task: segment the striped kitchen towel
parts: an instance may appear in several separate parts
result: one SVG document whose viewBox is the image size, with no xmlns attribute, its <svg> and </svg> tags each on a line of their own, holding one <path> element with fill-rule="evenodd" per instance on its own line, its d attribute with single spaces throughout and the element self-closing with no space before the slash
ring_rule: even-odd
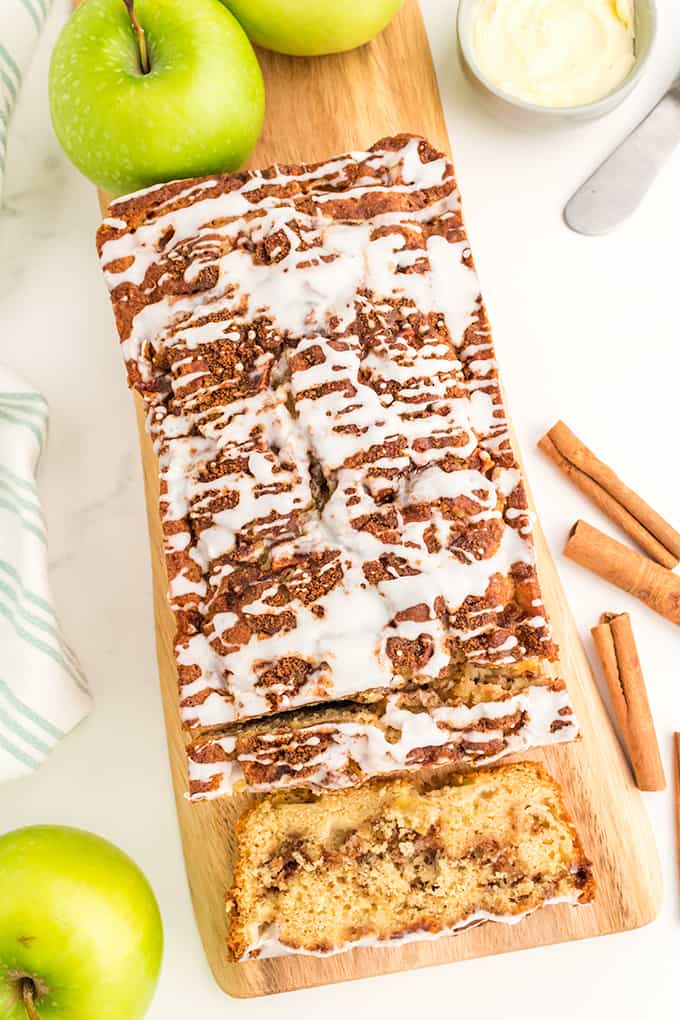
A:
<svg viewBox="0 0 680 1020">
<path fill-rule="evenodd" d="M 23 77 L 35 49 L 52 0 L 0 0 L 0 196 L 2 189 L 9 123 Z"/>
<path fill-rule="evenodd" d="M 38 768 L 55 745 L 88 714 L 91 704 L 86 682 L 75 655 L 63 638 L 51 601 L 48 579 L 46 529 L 35 480 L 35 469 L 46 442 L 48 415 L 47 404 L 39 392 L 0 366 L 0 781 L 17 777 Z"/>
</svg>

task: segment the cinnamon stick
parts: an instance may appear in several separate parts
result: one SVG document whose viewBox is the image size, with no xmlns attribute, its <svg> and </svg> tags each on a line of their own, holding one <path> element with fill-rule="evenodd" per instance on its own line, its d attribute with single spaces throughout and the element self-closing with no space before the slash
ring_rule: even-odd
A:
<svg viewBox="0 0 680 1020">
<path fill-rule="evenodd" d="M 655 611 L 680 627 L 680 576 L 652 561 L 583 521 L 579 519 L 571 530 L 563 552 L 566 556 L 639 599 Z"/>
<path fill-rule="evenodd" d="M 680 562 L 680 534 L 633 490 L 626 486 L 616 474 L 576 437 L 563 421 L 558 421 L 538 443 L 539 447 L 587 497 L 618 525 L 653 559 L 661 565 L 671 569 Z"/>
<path fill-rule="evenodd" d="M 637 786 L 642 791 L 659 791 L 665 789 L 666 782 L 657 739 L 629 616 L 629 614 L 602 614 L 599 625 L 592 628 L 591 632 L 602 666 L 616 717 L 623 736 Z"/>
</svg>

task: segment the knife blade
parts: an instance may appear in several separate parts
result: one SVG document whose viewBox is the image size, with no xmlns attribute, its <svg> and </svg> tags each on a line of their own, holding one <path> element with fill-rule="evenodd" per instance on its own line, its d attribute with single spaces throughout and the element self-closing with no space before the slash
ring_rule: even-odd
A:
<svg viewBox="0 0 680 1020">
<path fill-rule="evenodd" d="M 566 205 L 564 211 L 565 222 L 573 230 L 581 234 L 596 235 L 607 233 L 628 217 L 637 207 L 657 175 L 662 165 L 680 141 L 680 78 L 678 76 L 657 104 L 574 194 Z"/>
</svg>

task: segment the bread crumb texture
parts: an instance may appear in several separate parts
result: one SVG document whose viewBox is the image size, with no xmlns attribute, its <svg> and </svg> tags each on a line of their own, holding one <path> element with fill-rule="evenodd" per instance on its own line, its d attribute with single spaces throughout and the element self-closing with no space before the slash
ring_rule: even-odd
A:
<svg viewBox="0 0 680 1020">
<path fill-rule="evenodd" d="M 241 818 L 237 832 L 237 857 L 230 901 L 231 923 L 229 947 L 237 959 L 297 952 L 326 954 L 357 945 L 377 945 L 409 938 L 431 937 L 489 918 L 511 922 L 549 902 L 589 903 L 595 888 L 590 868 L 557 786 L 541 764 L 524 762 L 452 777 L 443 786 L 428 788 L 414 779 L 370 783 L 359 788 L 314 796 L 308 793 L 274 795 L 262 800 Z"/>
</svg>

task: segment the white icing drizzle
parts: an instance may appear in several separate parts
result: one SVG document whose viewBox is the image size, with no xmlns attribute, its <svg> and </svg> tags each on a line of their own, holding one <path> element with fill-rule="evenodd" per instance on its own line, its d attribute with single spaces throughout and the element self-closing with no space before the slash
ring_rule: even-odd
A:
<svg viewBox="0 0 680 1020">
<path fill-rule="evenodd" d="M 189 750 L 189 781 L 197 786 L 191 800 L 211 799 L 231 794 L 235 785 L 245 783 L 244 763 L 255 762 L 265 766 L 277 761 L 298 760 L 291 751 L 318 745 L 321 735 L 332 735 L 332 742 L 315 756 L 307 757 L 298 765 L 288 765 L 276 779 L 270 782 L 248 785 L 253 793 L 304 785 L 339 790 L 357 784 L 355 766 L 359 767 L 363 778 L 419 769 L 423 763 L 413 753 L 426 748 L 438 748 L 443 752 L 438 760 L 436 754 L 429 764 L 446 763 L 446 749 L 466 744 L 502 741 L 504 746 L 494 754 L 464 754 L 463 764 L 477 766 L 488 765 L 510 754 L 520 753 L 531 747 L 570 741 L 578 735 L 578 726 L 570 710 L 567 691 L 533 685 L 522 693 L 497 701 L 482 702 L 474 706 L 441 706 L 418 712 L 399 707 L 397 695 L 388 697 L 386 709 L 379 724 L 351 722 L 319 723 L 290 732 L 288 740 L 268 756 L 265 750 L 256 755 L 237 751 L 237 739 L 232 735 L 217 737 L 211 742 L 221 753 L 217 761 L 201 762 Z M 512 716 L 517 712 L 525 713 L 525 719 L 517 731 L 506 734 L 500 729 L 480 729 L 480 721 Z M 385 726 L 397 732 L 399 738 L 392 742 L 385 737 Z M 263 742 L 279 741 L 278 733 L 263 734 Z"/>
<path fill-rule="evenodd" d="M 540 906 L 517 914 L 497 914 L 484 910 L 476 910 L 455 924 L 438 932 L 416 931 L 390 939 L 380 939 L 374 936 L 366 936 L 333 949 L 323 952 L 306 950 L 288 945 L 280 940 L 277 925 L 270 925 L 241 958 L 243 961 L 256 958 L 261 959 L 293 955 L 303 955 L 317 957 L 332 956 L 352 949 L 367 948 L 391 948 L 413 942 L 430 941 L 455 934 L 488 921 L 511 925 L 519 923 L 536 910 L 559 904 L 578 905 L 580 898 L 579 893 L 573 893 L 547 898 Z"/>
</svg>

